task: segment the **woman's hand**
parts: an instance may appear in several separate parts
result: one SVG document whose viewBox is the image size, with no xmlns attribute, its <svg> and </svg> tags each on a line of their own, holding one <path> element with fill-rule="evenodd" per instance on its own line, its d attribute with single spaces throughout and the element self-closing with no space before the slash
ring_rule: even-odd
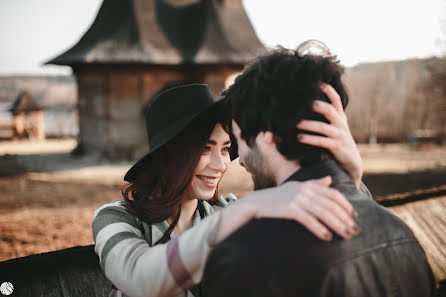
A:
<svg viewBox="0 0 446 297">
<path fill-rule="evenodd" d="M 329 187 L 332 181 L 330 175 L 321 179 L 305 181 L 306 182 L 290 181 L 285 183 L 277 187 L 269 188 L 252 192 L 245 195 L 229 206 L 221 211 L 221 219 L 216 231 L 215 244 L 219 243 L 227 237 L 233 232 L 249 221 L 254 218 L 273 218 L 291 220 L 295 221 L 302 225 L 320 239 L 324 241 L 330 241 L 332 237 L 331 229 L 342 238 L 349 239 L 359 234 L 359 228 L 356 224 L 353 219 L 357 214 L 348 200 L 337 190 Z"/>
<path fill-rule="evenodd" d="M 344 196 L 337 190 L 329 187 L 332 181 L 330 175 L 321 179 L 302 182 L 287 182 L 276 188 L 262 190 L 262 195 L 255 198 L 254 202 L 258 208 L 256 217 L 267 218 L 273 218 L 295 220 L 306 228 L 321 240 L 329 242 L 332 238 L 332 233 L 328 230 L 330 229 L 344 239 L 349 239 L 359 234 L 359 228 L 353 220 L 357 215 L 352 206 Z"/>
<path fill-rule="evenodd" d="M 297 136 L 300 142 L 310 145 L 325 148 L 332 152 L 339 164 L 348 172 L 357 188 L 359 189 L 363 172 L 362 167 L 362 161 L 355 142 L 352 136 L 348 125 L 347 118 L 343 109 L 340 97 L 333 87 L 327 84 L 322 84 L 321 89 L 327 96 L 330 100 L 332 104 L 319 100 L 314 100 L 313 110 L 318 113 L 322 114 L 331 124 L 318 121 L 308 120 L 302 120 L 297 125 L 298 129 L 314 132 L 327 136 L 321 136 L 305 134 L 300 134 Z"/>
</svg>

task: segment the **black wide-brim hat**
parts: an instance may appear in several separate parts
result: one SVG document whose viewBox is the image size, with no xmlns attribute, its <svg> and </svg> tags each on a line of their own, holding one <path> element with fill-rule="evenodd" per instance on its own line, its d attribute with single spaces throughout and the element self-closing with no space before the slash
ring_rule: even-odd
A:
<svg viewBox="0 0 446 297">
<path fill-rule="evenodd" d="M 177 136 L 195 119 L 217 105 L 226 104 L 225 99 L 216 100 L 206 84 L 190 84 L 169 89 L 157 95 L 149 105 L 146 114 L 146 125 L 149 144 L 149 152 L 132 166 L 128 172 L 124 175 L 124 180 L 130 182 L 134 182 L 139 174 L 144 169 L 146 161 L 149 159 L 151 154 Z M 231 148 L 231 160 L 237 158 L 237 148 L 234 139 L 231 134 L 231 139 L 233 144 Z"/>
</svg>

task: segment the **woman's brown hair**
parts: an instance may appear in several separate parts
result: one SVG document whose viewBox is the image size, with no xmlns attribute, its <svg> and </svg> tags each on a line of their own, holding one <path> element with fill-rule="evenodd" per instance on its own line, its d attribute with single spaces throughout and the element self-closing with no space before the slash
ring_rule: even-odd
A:
<svg viewBox="0 0 446 297">
<path fill-rule="evenodd" d="M 155 244 L 166 242 L 170 239 L 170 235 L 177 223 L 181 213 L 181 203 L 190 190 L 190 185 L 203 150 L 216 124 L 220 123 L 227 133 L 228 132 L 230 118 L 222 104 L 216 104 L 189 124 L 180 134 L 155 151 L 151 153 L 142 171 L 133 183 L 128 183 L 120 189 L 126 202 L 126 207 L 128 211 L 140 219 L 150 224 L 163 221 L 170 217 L 174 217 L 173 221 L 162 237 Z M 212 199 L 218 199 L 218 186 Z"/>
</svg>

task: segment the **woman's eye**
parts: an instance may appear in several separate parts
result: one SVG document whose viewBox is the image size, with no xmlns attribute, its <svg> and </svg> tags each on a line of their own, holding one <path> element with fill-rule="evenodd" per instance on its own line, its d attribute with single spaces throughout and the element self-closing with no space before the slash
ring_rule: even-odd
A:
<svg viewBox="0 0 446 297">
<path fill-rule="evenodd" d="M 211 151 L 211 147 L 209 146 L 205 146 L 203 149 L 203 153 L 206 153 Z"/>
<path fill-rule="evenodd" d="M 228 153 L 229 153 L 231 148 L 229 147 L 231 146 L 228 146 L 223 148 L 223 152 Z"/>
</svg>

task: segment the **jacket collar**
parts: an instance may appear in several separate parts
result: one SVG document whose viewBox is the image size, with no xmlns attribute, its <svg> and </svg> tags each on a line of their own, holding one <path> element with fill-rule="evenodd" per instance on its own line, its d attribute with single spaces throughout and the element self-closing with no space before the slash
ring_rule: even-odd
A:
<svg viewBox="0 0 446 297">
<path fill-rule="evenodd" d="M 328 175 L 332 176 L 332 186 L 343 183 L 349 183 L 354 184 L 350 177 L 337 163 L 337 162 L 331 159 L 327 159 L 322 161 L 321 161 L 301 168 L 291 175 L 285 182 L 294 180 L 295 181 L 306 181 L 312 179 L 316 179 L 324 177 Z"/>
</svg>

